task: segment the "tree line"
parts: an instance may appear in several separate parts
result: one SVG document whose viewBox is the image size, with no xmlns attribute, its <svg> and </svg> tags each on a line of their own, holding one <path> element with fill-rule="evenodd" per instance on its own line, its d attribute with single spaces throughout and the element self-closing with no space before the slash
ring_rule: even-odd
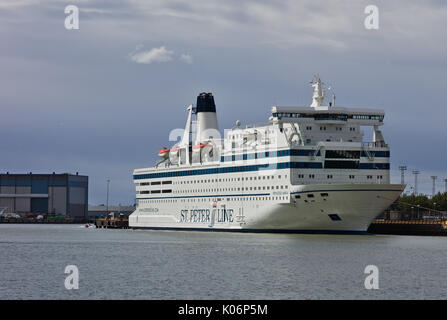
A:
<svg viewBox="0 0 447 320">
<path fill-rule="evenodd" d="M 404 194 L 400 196 L 398 200 L 396 200 L 390 208 L 391 210 L 404 211 L 410 211 L 412 206 L 414 210 L 418 208 L 425 209 L 430 209 L 440 211 L 447 211 L 447 192 L 442 193 L 437 193 L 435 196 L 431 197 L 422 194 L 418 195 L 413 194 L 409 195 Z"/>
</svg>

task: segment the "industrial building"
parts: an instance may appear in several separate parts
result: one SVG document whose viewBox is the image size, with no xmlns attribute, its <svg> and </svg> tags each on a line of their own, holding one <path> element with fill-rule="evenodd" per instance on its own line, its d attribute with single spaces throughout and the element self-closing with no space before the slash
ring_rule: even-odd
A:
<svg viewBox="0 0 447 320">
<path fill-rule="evenodd" d="M 11 174 L 8 173 L 4 174 L 0 174 L 0 212 L 21 214 L 26 213 L 33 213 L 72 217 L 86 217 L 88 214 L 88 176 L 76 175 L 66 173 L 60 174 Z"/>
</svg>

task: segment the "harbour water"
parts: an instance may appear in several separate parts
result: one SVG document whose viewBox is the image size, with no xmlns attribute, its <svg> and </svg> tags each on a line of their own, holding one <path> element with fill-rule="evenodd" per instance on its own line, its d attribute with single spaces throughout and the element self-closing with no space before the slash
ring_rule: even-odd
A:
<svg viewBox="0 0 447 320">
<path fill-rule="evenodd" d="M 380 235 L 315 235 L 219 233 L 164 231 L 109 230 L 89 228 L 79 225 L 0 225 L 0 299 L 444 299 L 447 295 L 446 257 L 447 237 L 390 236 Z M 367 276 L 364 272 L 367 265 L 376 265 L 379 270 L 379 290 L 365 290 L 364 281 Z M 79 290 L 67 290 L 63 284 L 67 276 L 64 272 L 67 265 L 76 265 L 79 271 Z"/>
</svg>

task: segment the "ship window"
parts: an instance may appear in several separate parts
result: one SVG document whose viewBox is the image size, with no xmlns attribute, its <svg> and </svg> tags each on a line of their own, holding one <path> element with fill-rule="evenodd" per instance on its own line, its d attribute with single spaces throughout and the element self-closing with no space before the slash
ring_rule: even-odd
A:
<svg viewBox="0 0 447 320">
<path fill-rule="evenodd" d="M 329 216 L 331 220 L 336 221 L 340 221 L 342 220 L 338 214 L 330 214 L 327 216 Z"/>
<path fill-rule="evenodd" d="M 324 162 L 324 166 L 325 168 L 338 169 L 358 169 L 359 164 L 359 160 L 355 161 L 337 160 L 327 160 Z"/>
<path fill-rule="evenodd" d="M 307 197 L 310 198 L 314 198 L 314 194 L 307 194 Z"/>
<path fill-rule="evenodd" d="M 360 157 L 360 151 L 352 150 L 326 150 L 325 156 L 326 158 L 337 159 L 337 158 L 342 159 L 359 159 Z"/>
<path fill-rule="evenodd" d="M 323 197 L 328 197 L 328 193 L 321 193 L 320 195 Z"/>
<path fill-rule="evenodd" d="M 162 183 L 159 181 L 155 182 L 151 182 L 151 185 L 159 185 Z"/>
<path fill-rule="evenodd" d="M 162 183 L 163 185 L 168 184 L 172 184 L 172 181 L 163 181 Z"/>
<path fill-rule="evenodd" d="M 153 190 L 152 189 L 151 194 L 159 194 L 160 192 L 160 190 Z"/>
</svg>

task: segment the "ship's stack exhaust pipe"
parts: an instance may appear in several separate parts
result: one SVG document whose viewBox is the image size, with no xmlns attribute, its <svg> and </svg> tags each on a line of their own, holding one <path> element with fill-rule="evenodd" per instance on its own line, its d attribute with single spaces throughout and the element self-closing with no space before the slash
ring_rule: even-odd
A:
<svg viewBox="0 0 447 320">
<path fill-rule="evenodd" d="M 197 99 L 196 110 L 197 128 L 195 141 L 194 145 L 199 145 L 200 143 L 220 138 L 220 133 L 219 133 L 215 102 L 212 93 L 207 93 L 203 92 L 198 95 Z"/>
</svg>

